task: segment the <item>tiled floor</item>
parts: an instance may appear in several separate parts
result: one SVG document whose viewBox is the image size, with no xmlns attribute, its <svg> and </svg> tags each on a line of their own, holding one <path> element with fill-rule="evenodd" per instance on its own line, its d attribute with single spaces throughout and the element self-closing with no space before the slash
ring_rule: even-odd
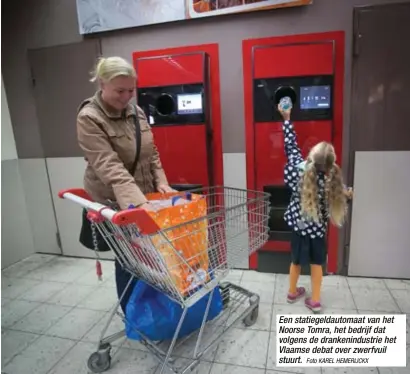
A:
<svg viewBox="0 0 410 374">
<path fill-rule="evenodd" d="M 103 263 L 104 281 L 100 282 L 96 279 L 93 260 L 65 258 L 45 255 L 35 255 L 2 271 L 1 299 L 2 311 L 2 374 L 87 374 L 86 360 L 95 349 L 95 342 L 110 309 L 116 300 L 113 262 Z M 288 278 L 284 275 L 264 274 L 247 271 L 232 271 L 230 280 L 259 294 L 261 299 L 259 318 L 256 324 L 250 328 L 239 326 L 228 333 L 210 357 L 210 362 L 204 362 L 195 373 L 200 374 L 278 374 L 287 372 L 300 373 L 339 374 L 361 373 L 398 374 L 410 373 L 410 345 L 408 349 L 407 368 L 379 368 L 343 369 L 319 368 L 286 370 L 275 366 L 275 317 L 277 313 L 303 314 L 307 312 L 302 304 L 288 305 L 284 302 Z M 324 279 L 323 293 L 324 313 L 406 313 L 410 316 L 410 281 L 348 278 L 330 275 Z M 137 373 L 154 374 L 158 369 L 158 362 L 137 343 L 127 343 L 119 351 L 108 373 L 117 374 Z M 309 288 L 309 278 L 302 276 L 301 283 Z M 407 344 L 410 344 L 410 319 L 408 318 Z M 111 331 L 115 332 L 122 326 L 118 322 Z"/>
</svg>

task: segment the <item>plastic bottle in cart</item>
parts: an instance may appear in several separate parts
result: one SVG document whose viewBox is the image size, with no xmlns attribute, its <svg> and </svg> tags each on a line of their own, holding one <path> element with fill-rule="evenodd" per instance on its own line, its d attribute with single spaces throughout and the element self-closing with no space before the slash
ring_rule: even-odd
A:
<svg viewBox="0 0 410 374">
<path fill-rule="evenodd" d="M 281 98 L 279 102 L 279 105 L 281 109 L 285 111 L 291 109 L 292 107 L 292 101 L 290 97 L 286 96 L 282 98 Z"/>
</svg>

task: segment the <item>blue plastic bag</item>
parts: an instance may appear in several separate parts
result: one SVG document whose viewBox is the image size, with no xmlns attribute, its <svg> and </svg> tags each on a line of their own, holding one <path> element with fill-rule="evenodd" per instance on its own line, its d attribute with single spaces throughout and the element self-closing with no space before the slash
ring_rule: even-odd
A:
<svg viewBox="0 0 410 374">
<path fill-rule="evenodd" d="M 134 288 L 126 308 L 126 334 L 129 339 L 136 340 L 141 340 L 141 336 L 134 329 L 139 331 L 152 341 L 167 340 L 172 339 L 183 312 L 183 310 L 180 305 L 173 301 L 164 294 L 158 291 L 142 281 L 138 281 Z M 190 334 L 201 327 L 202 322 L 210 295 L 208 294 L 187 310 L 185 319 L 180 331 L 178 338 L 181 338 Z M 223 308 L 222 297 L 218 286 L 214 291 L 209 311 L 207 321 L 211 320 L 217 317 L 221 312 Z"/>
</svg>

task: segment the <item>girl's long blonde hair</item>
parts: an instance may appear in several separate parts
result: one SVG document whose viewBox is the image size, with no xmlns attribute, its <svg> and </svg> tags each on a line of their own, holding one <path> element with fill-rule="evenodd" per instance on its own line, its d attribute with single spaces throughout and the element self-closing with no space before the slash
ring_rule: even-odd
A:
<svg viewBox="0 0 410 374">
<path fill-rule="evenodd" d="M 326 142 L 321 142 L 312 148 L 308 155 L 306 168 L 303 176 L 301 180 L 301 206 L 302 214 L 317 222 L 328 219 L 323 217 L 319 209 L 319 200 L 317 176 L 320 171 L 327 173 L 325 180 L 325 203 L 327 207 L 330 219 L 332 223 L 339 227 L 343 225 L 347 209 L 347 203 L 344 191 L 343 176 L 340 168 L 336 163 L 336 157 L 334 147 L 330 144 Z"/>
</svg>

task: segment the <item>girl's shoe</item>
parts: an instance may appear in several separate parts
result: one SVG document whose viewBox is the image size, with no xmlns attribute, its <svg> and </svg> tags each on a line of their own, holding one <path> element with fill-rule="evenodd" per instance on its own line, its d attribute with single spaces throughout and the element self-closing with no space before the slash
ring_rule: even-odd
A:
<svg viewBox="0 0 410 374">
<path fill-rule="evenodd" d="M 305 288 L 303 287 L 299 287 L 296 289 L 296 293 L 293 294 L 289 293 L 288 292 L 287 298 L 287 302 L 290 303 L 294 303 L 304 296 L 306 292 Z"/>
<path fill-rule="evenodd" d="M 305 302 L 305 306 L 313 312 L 315 313 L 319 313 L 321 310 L 321 303 L 319 302 L 315 302 L 310 299 L 312 298 L 306 298 Z"/>
</svg>

